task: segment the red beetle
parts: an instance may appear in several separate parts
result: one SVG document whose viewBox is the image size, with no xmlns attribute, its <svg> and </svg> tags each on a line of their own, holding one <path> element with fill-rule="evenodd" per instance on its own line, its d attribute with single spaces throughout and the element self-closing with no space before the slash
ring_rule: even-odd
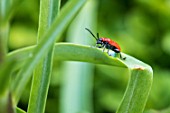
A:
<svg viewBox="0 0 170 113">
<path fill-rule="evenodd" d="M 96 43 L 96 47 L 102 48 L 103 46 L 104 50 L 103 48 L 103 53 L 106 47 L 108 49 L 107 53 L 109 54 L 109 50 L 113 50 L 115 53 L 119 53 L 120 54 L 120 58 L 124 60 L 127 58 L 125 57 L 123 58 L 121 54 L 121 49 L 119 45 L 114 41 L 108 38 L 102 38 L 104 37 L 99 38 L 99 33 L 97 33 L 97 38 L 89 29 L 85 28 L 86 30 L 90 32 L 91 35 L 95 38 L 97 42 Z M 99 43 L 101 46 L 98 46 Z"/>
</svg>

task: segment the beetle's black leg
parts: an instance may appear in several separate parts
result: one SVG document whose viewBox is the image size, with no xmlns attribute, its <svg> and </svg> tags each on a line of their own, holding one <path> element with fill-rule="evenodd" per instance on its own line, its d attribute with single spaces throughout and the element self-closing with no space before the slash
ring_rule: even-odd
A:
<svg viewBox="0 0 170 113">
<path fill-rule="evenodd" d="M 102 48 L 104 47 L 104 44 L 100 44 L 102 45 L 100 46 L 99 47 L 97 43 L 95 47 Z"/>
<path fill-rule="evenodd" d="M 104 45 L 103 48 L 103 53 L 105 51 L 106 45 Z"/>
<path fill-rule="evenodd" d="M 126 58 L 127 57 L 122 57 L 121 52 L 120 55 L 120 59 L 125 60 Z"/>
<path fill-rule="evenodd" d="M 104 46 L 97 46 L 95 47 L 101 48 Z"/>
<path fill-rule="evenodd" d="M 109 54 L 109 49 L 107 49 L 107 53 Z"/>
<path fill-rule="evenodd" d="M 107 49 L 107 52 L 110 57 L 111 55 L 110 53 L 109 55 L 109 50 L 111 49 Z"/>
</svg>

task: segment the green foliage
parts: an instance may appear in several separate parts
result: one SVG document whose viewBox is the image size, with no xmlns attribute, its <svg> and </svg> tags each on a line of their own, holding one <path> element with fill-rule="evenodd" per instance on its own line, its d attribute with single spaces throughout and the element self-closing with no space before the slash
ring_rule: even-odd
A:
<svg viewBox="0 0 170 113">
<path fill-rule="evenodd" d="M 45 58 L 40 61 L 40 62 L 36 68 L 33 76 L 33 80 L 32 85 L 29 102 L 28 109 L 28 113 L 42 113 L 45 111 L 45 107 L 46 103 L 47 95 L 49 87 L 51 75 L 52 66 L 53 56 L 54 46 L 55 42 L 54 41 L 51 47 L 51 48 Z M 60 6 L 60 0 L 55 0 L 51 1 L 45 0 L 41 0 L 40 7 L 39 27 L 39 30 L 37 39 L 39 42 L 39 40 L 46 32 L 46 31 L 50 26 L 53 22 L 53 21 L 57 16 Z M 40 95 L 38 96 L 34 96 L 38 94 Z M 57 5 L 52 5 L 55 4 Z"/>
<path fill-rule="evenodd" d="M 52 113 L 61 112 L 65 113 L 72 110 L 78 110 L 78 112 L 86 112 L 103 113 L 107 112 L 128 113 L 169 113 L 169 100 L 170 98 L 169 81 L 170 52 L 169 45 L 170 40 L 169 35 L 170 21 L 169 5 L 168 1 L 163 1 L 159 0 L 155 1 L 144 1 L 140 0 L 136 1 L 114 0 L 61 0 L 61 12 L 59 7 L 58 0 L 52 1 L 58 3 L 53 3 L 46 0 L 37 1 L 31 0 L 1 0 L 0 3 L 0 89 L 0 112 L 20 113 L 29 112 L 39 112 Z M 102 49 L 91 47 L 88 45 L 95 45 L 95 40 L 85 30 L 86 27 L 92 30 L 95 35 L 98 31 L 100 36 L 111 38 L 120 44 L 122 51 L 122 55 L 126 57 L 126 60 L 121 60 L 118 55 L 109 56 L 106 52 L 102 53 Z M 152 70 L 150 66 L 136 59 L 137 58 L 148 63 L 154 68 L 154 79 Z M 69 62 L 69 66 L 65 64 L 65 61 Z M 13 102 L 9 102 L 12 98 Z M 71 109 L 68 107 L 72 105 Z M 11 111 L 7 110 L 9 107 Z M 56 16 L 58 12 L 60 14 Z M 33 70 L 34 73 L 32 77 Z"/>
<path fill-rule="evenodd" d="M 61 12 L 61 15 L 57 17 L 53 24 L 50 28 L 37 46 L 36 48 L 30 56 L 30 57 L 27 61 L 25 66 L 24 67 L 18 74 L 15 81 L 14 81 L 12 85 L 13 99 L 15 100 L 13 100 L 15 104 L 17 103 L 20 97 L 21 93 L 20 93 L 24 88 L 28 82 L 31 76 L 32 71 L 35 67 L 36 65 L 44 55 L 46 55 L 48 50 L 50 49 L 52 44 L 57 40 L 59 40 L 61 34 L 69 23 L 69 21 L 73 18 L 76 13 L 81 7 L 85 1 L 74 2 L 77 0 L 68 3 Z M 69 10 L 72 9 L 71 11 Z"/>
<path fill-rule="evenodd" d="M 121 113 L 121 112 L 128 111 L 134 113 L 137 111 L 142 113 L 143 110 L 145 106 L 147 98 L 149 94 L 150 89 L 152 84 L 152 69 L 147 65 L 127 55 L 123 54 L 127 59 L 124 61 L 120 60 L 119 58 L 115 58 L 107 55 L 108 54 L 103 54 L 103 52 L 99 49 L 89 47 L 80 45 L 70 44 L 60 43 L 62 44 L 56 44 L 55 49 L 55 55 L 56 60 L 63 60 L 80 61 L 94 63 L 112 65 L 114 66 L 129 67 L 131 74 L 131 79 L 127 88 L 124 98 L 120 107 L 120 110 L 117 111 Z M 17 52 L 16 52 L 10 56 L 8 57 L 14 58 L 18 55 L 17 54 L 25 53 L 24 49 L 23 51 Z M 127 107 L 127 105 L 131 106 L 132 107 Z M 28 49 L 25 49 L 27 51 L 28 53 Z M 146 93 L 141 93 L 144 91 Z M 142 101 L 137 101 L 140 99 Z M 68 57 L 63 57 L 63 56 L 67 56 Z M 34 48 L 29 48 L 32 49 Z"/>
<path fill-rule="evenodd" d="M 27 113 L 21 109 L 17 107 L 16 109 L 16 113 Z"/>
<path fill-rule="evenodd" d="M 152 74 L 153 76 L 152 70 L 145 69 L 144 67 L 137 67 L 131 70 L 131 77 L 125 94 L 124 98 L 120 107 L 117 112 L 118 113 L 126 113 L 124 112 L 130 113 L 134 113 L 138 112 L 139 113 L 143 113 L 145 105 L 147 100 L 147 95 L 148 97 L 151 88 L 152 82 Z"/>
</svg>

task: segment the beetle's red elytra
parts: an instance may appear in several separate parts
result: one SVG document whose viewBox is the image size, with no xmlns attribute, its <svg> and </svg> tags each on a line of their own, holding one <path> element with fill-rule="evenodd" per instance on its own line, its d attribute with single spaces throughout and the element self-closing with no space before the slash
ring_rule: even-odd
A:
<svg viewBox="0 0 170 113">
<path fill-rule="evenodd" d="M 120 58 L 123 60 L 127 59 L 125 58 L 127 57 L 122 57 L 121 53 L 121 49 L 119 45 L 119 44 L 112 40 L 108 38 L 101 37 L 100 39 L 99 34 L 98 32 L 97 34 L 97 38 L 88 28 L 84 28 L 88 31 L 89 31 L 89 32 L 96 40 L 96 47 L 101 48 L 103 48 L 103 53 L 106 47 L 106 49 L 108 49 L 107 53 L 109 54 L 109 50 L 115 51 L 113 52 L 118 53 L 120 54 Z M 100 46 L 97 45 L 100 44 Z"/>
</svg>

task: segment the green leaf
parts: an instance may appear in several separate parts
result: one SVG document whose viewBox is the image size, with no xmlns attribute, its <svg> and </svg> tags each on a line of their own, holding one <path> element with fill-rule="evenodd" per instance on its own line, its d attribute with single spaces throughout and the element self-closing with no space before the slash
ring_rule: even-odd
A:
<svg viewBox="0 0 170 113">
<path fill-rule="evenodd" d="M 102 49 L 97 48 L 88 46 L 87 45 L 83 45 L 70 43 L 56 43 L 55 46 L 54 54 L 54 58 L 55 60 L 70 61 L 77 61 L 93 63 L 98 64 L 112 65 L 113 66 L 123 67 L 127 68 L 127 66 L 125 63 L 129 64 L 128 63 L 129 60 L 127 62 L 120 59 L 116 57 L 112 57 L 107 54 L 102 52 Z M 35 46 L 31 46 L 33 47 L 28 47 L 18 50 L 12 52 L 8 54 L 8 60 L 16 60 L 17 63 L 16 63 L 15 67 L 22 68 L 20 67 L 24 65 L 22 64 L 24 61 L 29 59 L 31 54 L 32 54 L 32 50 L 33 50 L 37 47 Z M 129 55 L 123 54 L 125 56 L 130 58 L 128 59 L 135 59 Z"/>
<path fill-rule="evenodd" d="M 7 53 L 7 44 L 9 29 L 9 23 L 3 24 L 5 23 L 0 23 L 0 66 L 5 60 L 6 55 Z"/>
<path fill-rule="evenodd" d="M 32 84 L 30 96 L 28 107 L 28 113 L 43 113 L 45 109 L 46 101 L 49 87 L 51 75 L 52 66 L 53 58 L 53 48 L 55 43 L 54 41 L 46 57 L 39 63 L 34 72 Z M 54 19 L 57 15 L 59 10 L 60 4 L 60 0 L 50 0 L 52 1 L 46 0 L 41 0 L 40 3 L 40 14 L 39 25 L 38 39 L 37 39 L 38 41 L 40 37 L 41 39 L 43 35 L 50 26 Z M 38 96 L 34 96 L 37 95 L 38 93 Z"/>
<path fill-rule="evenodd" d="M 15 63 L 15 60 L 8 60 L 10 61 L 5 61 L 4 64 L 6 65 L 0 65 L 0 90 L 1 88 L 0 93 L 0 98 L 3 98 L 3 95 L 7 92 L 9 91 L 10 75 L 9 77 L 10 73 L 11 75 L 12 70 L 10 69 L 14 66 L 11 66 L 14 64 L 15 66 L 16 61 Z"/>
<path fill-rule="evenodd" d="M 152 70 L 146 68 L 138 65 L 131 70 L 130 71 L 131 75 L 130 76 L 130 80 L 127 87 L 126 91 L 121 104 L 117 112 L 118 113 L 143 113 L 148 96 L 152 85 L 152 74 L 153 76 Z"/>
<path fill-rule="evenodd" d="M 21 3 L 21 0 L 1 0 L 0 3 L 0 20 L 1 22 L 6 24 L 7 23 L 8 23 L 13 12 L 15 12 L 15 11 L 20 3 Z"/>
<path fill-rule="evenodd" d="M 153 72 L 152 74 L 152 68 L 148 65 L 126 54 L 121 53 L 125 58 L 126 56 L 126 60 L 121 60 L 120 58 L 116 57 L 109 56 L 107 53 L 103 53 L 100 49 L 87 46 L 74 44 L 66 43 L 60 43 L 55 45 L 55 50 L 54 55 L 56 60 L 62 60 L 67 61 L 65 60 L 72 61 L 79 61 L 92 63 L 99 64 L 103 64 L 107 65 L 118 66 L 122 67 L 129 68 L 130 74 L 131 74 L 129 83 L 125 93 L 124 97 L 120 106 L 117 112 L 117 113 L 121 113 L 125 112 L 130 113 L 135 113 L 137 108 L 139 109 L 138 112 L 141 113 L 143 112 L 151 87 L 152 83 Z M 24 49 L 22 49 L 24 50 L 19 52 L 21 53 L 15 52 L 9 56 L 9 59 L 13 58 L 19 54 L 24 56 L 26 53 Z M 27 48 L 27 52 L 29 52 Z"/>
<path fill-rule="evenodd" d="M 8 91 L 4 92 L 4 95 L 0 95 L 0 113 L 14 113 L 13 105 L 12 102 L 12 98 L 11 93 L 7 90 Z"/>
<path fill-rule="evenodd" d="M 8 96 L 9 94 L 9 90 L 10 86 L 9 88 L 10 80 L 10 75 L 12 71 L 13 70 L 9 70 L 12 68 L 12 64 L 16 63 L 15 62 L 15 60 L 10 61 L 9 59 L 8 62 L 6 58 L 7 54 L 7 42 L 9 34 L 9 25 L 8 21 L 5 23 L 3 23 L 2 13 L 4 12 L 0 12 L 0 112 L 4 113 L 8 111 L 8 108 L 11 109 L 11 113 L 12 111 L 12 103 L 11 105 L 9 99 L 10 99 L 12 98 Z M 3 4 L 1 3 L 6 1 L 0 1 L 0 6 Z M 2 7 L 5 7 L 5 3 L 4 6 Z M 2 8 L 1 6 L 0 10 Z"/>
<path fill-rule="evenodd" d="M 10 24 L 9 26 L 10 21 L 10 18 L 13 12 L 17 9 L 16 6 L 18 7 L 18 4 L 22 2 L 19 2 L 22 0 L 0 0 L 0 65 L 5 59 L 5 57 L 8 50 L 7 48 L 8 46 L 7 47 L 8 43 L 9 32 Z M 5 65 L 4 63 L 3 65 Z"/>
<path fill-rule="evenodd" d="M 148 65 L 130 56 L 125 55 L 127 58 L 124 62 L 127 66 L 129 68 L 130 76 L 130 80 L 127 87 L 126 91 L 123 98 L 122 102 L 117 111 L 117 113 L 143 113 L 147 100 L 149 93 L 150 92 L 153 80 L 153 73 L 152 68 Z"/>
<path fill-rule="evenodd" d="M 27 113 L 25 111 L 17 107 L 16 108 L 16 113 Z"/>
<path fill-rule="evenodd" d="M 0 112 L 3 113 L 9 112 L 13 113 L 13 106 L 11 102 L 11 95 L 9 96 L 10 91 L 9 90 L 10 79 L 10 75 L 12 71 L 11 68 L 12 68 L 12 64 L 16 63 L 15 62 L 14 60 L 10 61 L 9 59 L 7 62 L 6 57 L 8 49 L 8 41 L 10 25 L 9 26 L 10 17 L 15 8 L 19 2 L 17 1 L 19 0 L 0 0 L 0 90 Z"/>
<path fill-rule="evenodd" d="M 152 109 L 144 111 L 144 113 L 170 113 L 170 107 L 166 107 L 165 109 L 157 110 Z"/>
<path fill-rule="evenodd" d="M 50 28 L 40 41 L 39 43 L 30 55 L 30 57 L 27 61 L 23 68 L 22 69 L 18 74 L 12 85 L 13 101 L 16 105 L 21 95 L 24 88 L 28 82 L 31 76 L 31 74 L 36 65 L 38 64 L 41 59 L 42 58 L 46 55 L 49 50 L 50 50 L 51 46 L 54 42 L 59 40 L 62 33 L 63 33 L 67 26 L 74 17 L 75 15 L 80 9 L 86 1 L 87 0 L 71 0 L 73 1 L 69 1 L 66 5 L 61 11 L 60 16 L 58 16 L 55 20 L 53 24 Z"/>
</svg>

